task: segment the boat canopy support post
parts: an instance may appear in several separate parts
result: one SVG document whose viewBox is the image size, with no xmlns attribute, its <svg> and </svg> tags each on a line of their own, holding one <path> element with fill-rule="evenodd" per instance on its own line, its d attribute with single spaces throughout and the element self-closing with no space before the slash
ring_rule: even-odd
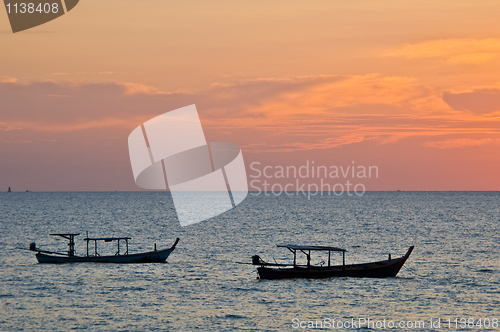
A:
<svg viewBox="0 0 500 332">
<path fill-rule="evenodd" d="M 307 261 L 307 267 L 310 268 L 311 252 L 310 248 L 307 253 L 306 251 L 305 251 L 301 249 L 300 251 L 306 255 Z"/>
<path fill-rule="evenodd" d="M 132 238 L 128 237 L 117 237 L 95 238 L 90 238 L 88 237 L 83 240 L 87 241 L 87 256 L 89 256 L 88 251 L 88 242 L 90 241 L 94 241 L 94 253 L 95 257 L 100 256 L 98 252 L 97 246 L 97 242 L 100 241 L 107 242 L 111 242 L 116 241 L 117 243 L 116 251 L 115 256 L 117 256 L 128 255 L 128 251 L 129 247 L 128 244 L 128 240 Z M 120 242 L 121 240 L 125 240 L 125 253 L 122 254 L 120 251 Z"/>
<path fill-rule="evenodd" d="M 74 256 L 74 246 L 75 244 L 74 239 L 74 235 L 69 235 L 69 242 L 68 244 L 69 248 L 68 252 L 68 256 Z"/>
<path fill-rule="evenodd" d="M 287 248 L 288 249 L 293 253 L 294 257 L 293 263 L 294 269 L 296 266 L 296 251 L 295 249 Z"/>
<path fill-rule="evenodd" d="M 331 252 L 342 252 L 343 257 L 342 260 L 343 260 L 342 265 L 345 266 L 345 254 L 346 250 L 341 248 L 336 247 L 324 246 L 313 246 L 291 245 L 283 245 L 285 244 L 276 246 L 286 248 L 293 253 L 294 257 L 294 261 L 293 265 L 295 269 L 298 266 L 296 260 L 296 255 L 297 251 L 301 251 L 306 257 L 307 261 L 307 268 L 311 268 L 311 251 L 328 251 L 328 267 L 332 267 L 331 258 Z M 325 264 L 323 261 L 321 265 Z"/>
<path fill-rule="evenodd" d="M 64 238 L 68 240 L 68 256 L 74 256 L 75 251 L 74 250 L 74 244 L 75 246 L 74 237 L 80 234 L 78 233 L 66 233 L 62 234 L 58 233 L 53 233 L 49 235 L 55 236 L 59 236 Z"/>
</svg>

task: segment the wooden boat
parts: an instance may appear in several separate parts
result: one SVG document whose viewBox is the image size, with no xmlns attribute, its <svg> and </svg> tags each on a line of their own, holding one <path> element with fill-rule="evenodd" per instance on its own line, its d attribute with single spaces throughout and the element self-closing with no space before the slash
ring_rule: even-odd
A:
<svg viewBox="0 0 500 332">
<path fill-rule="evenodd" d="M 67 253 L 61 253 L 48 251 L 37 248 L 35 243 L 31 243 L 29 250 L 37 252 L 35 256 L 39 263 L 49 263 L 54 264 L 83 262 L 106 263 L 143 263 L 164 262 L 175 248 L 180 238 L 177 238 L 175 242 L 170 248 L 161 250 L 156 250 L 156 244 L 154 244 L 154 251 L 134 254 L 128 254 L 128 242 L 131 238 L 125 237 L 88 238 L 82 239 L 87 242 L 87 249 L 86 256 L 75 256 L 74 243 L 74 237 L 80 234 L 76 233 L 66 233 L 64 234 L 51 234 L 49 235 L 62 237 L 68 240 L 68 245 L 69 249 Z M 98 252 L 97 245 L 98 241 L 111 242 L 117 241 L 117 252 L 113 255 L 101 256 Z M 125 241 L 125 252 L 120 254 L 120 241 Z M 89 253 L 89 243 L 94 241 L 94 254 Z"/>
<path fill-rule="evenodd" d="M 287 264 L 269 263 L 265 262 L 257 255 L 252 257 L 252 265 L 261 265 L 257 269 L 260 279 L 310 278 L 350 277 L 365 277 L 374 278 L 395 277 L 398 273 L 414 249 L 414 245 L 410 247 L 405 255 L 398 258 L 392 259 L 390 254 L 387 260 L 358 264 L 345 265 L 345 249 L 333 247 L 319 246 L 278 245 L 278 247 L 286 248 L 292 252 L 294 256 L 293 265 Z M 311 251 L 328 251 L 328 266 L 324 266 L 320 265 L 316 266 L 311 265 Z M 332 252 L 342 252 L 342 265 L 331 265 L 330 258 Z M 306 257 L 307 261 L 307 265 L 298 265 L 296 255 L 298 251 L 302 252 Z"/>
</svg>

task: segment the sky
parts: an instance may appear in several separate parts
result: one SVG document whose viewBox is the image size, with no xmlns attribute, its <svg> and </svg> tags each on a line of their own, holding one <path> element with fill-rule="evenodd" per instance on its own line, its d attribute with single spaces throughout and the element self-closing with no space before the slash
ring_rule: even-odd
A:
<svg viewBox="0 0 500 332">
<path fill-rule="evenodd" d="M 241 147 L 249 176 L 255 174 L 249 166 L 301 166 L 307 163 L 329 166 L 377 166 L 379 177 L 359 180 L 370 190 L 500 190 L 500 4 L 497 0 L 471 1 L 391 1 L 387 0 L 331 1 L 190 1 L 86 0 L 80 2 L 72 11 L 51 22 L 22 32 L 12 34 L 5 9 L 0 9 L 0 190 L 67 191 L 141 190 L 134 182 L 128 154 L 127 139 L 131 131 L 148 119 L 183 106 L 196 104 L 207 141 L 233 142 Z"/>
</svg>

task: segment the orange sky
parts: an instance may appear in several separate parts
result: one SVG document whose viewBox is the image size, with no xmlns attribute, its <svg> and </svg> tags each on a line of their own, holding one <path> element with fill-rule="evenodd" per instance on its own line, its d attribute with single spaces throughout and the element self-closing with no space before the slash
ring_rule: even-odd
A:
<svg viewBox="0 0 500 332">
<path fill-rule="evenodd" d="M 144 121 L 169 110 L 196 103 L 208 141 L 232 141 L 241 146 L 247 166 L 256 160 L 263 165 L 304 165 L 308 159 L 320 165 L 377 165 L 380 178 L 366 181 L 367 190 L 500 190 L 500 2 L 496 1 L 251 1 L 192 1 L 185 3 L 177 1 L 84 0 L 69 13 L 52 22 L 12 35 L 5 10 L 0 9 L 0 191 L 10 186 L 17 190 L 136 190 L 128 160 L 127 139 L 129 132 Z"/>
</svg>

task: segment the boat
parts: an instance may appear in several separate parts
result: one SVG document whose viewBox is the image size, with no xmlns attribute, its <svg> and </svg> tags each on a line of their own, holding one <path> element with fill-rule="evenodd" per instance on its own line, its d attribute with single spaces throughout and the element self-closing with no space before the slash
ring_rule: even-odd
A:
<svg viewBox="0 0 500 332">
<path fill-rule="evenodd" d="M 270 263 L 263 261 L 258 255 L 252 256 L 252 264 L 261 266 L 257 268 L 260 279 L 276 279 L 299 278 L 320 278 L 343 277 L 355 277 L 376 278 L 395 277 L 412 253 L 414 246 L 410 247 L 405 255 L 401 257 L 393 259 L 390 254 L 387 260 L 358 264 L 345 264 L 345 257 L 346 250 L 342 248 L 323 246 L 278 245 L 278 247 L 286 248 L 293 253 L 293 264 L 286 264 Z M 311 251 L 319 251 L 328 252 L 328 265 L 324 266 L 324 262 L 320 265 L 311 265 Z M 342 265 L 331 265 L 331 252 L 342 252 Z M 307 262 L 305 266 L 297 264 L 297 252 L 303 253 L 306 257 Z"/>
<path fill-rule="evenodd" d="M 57 233 L 49 235 L 63 237 L 68 240 L 68 253 L 53 252 L 39 249 L 34 242 L 30 243 L 29 250 L 37 252 L 35 256 L 39 263 L 57 264 L 68 263 L 90 262 L 97 263 L 154 263 L 165 262 L 168 257 L 175 248 L 179 241 L 179 237 L 170 248 L 161 250 L 156 250 L 156 242 L 154 245 L 154 250 L 149 252 L 130 254 L 128 252 L 128 241 L 131 237 L 113 237 L 89 238 L 87 232 L 87 237 L 83 239 L 87 245 L 86 256 L 75 256 L 74 243 L 75 236 L 81 235 L 78 233 Z M 116 241 L 117 245 L 117 250 L 115 254 L 102 256 L 98 253 L 98 241 L 108 242 L 112 242 Z M 120 241 L 125 241 L 125 248 L 124 253 L 120 252 Z M 93 253 L 89 250 L 89 246 L 93 243 Z"/>
</svg>

